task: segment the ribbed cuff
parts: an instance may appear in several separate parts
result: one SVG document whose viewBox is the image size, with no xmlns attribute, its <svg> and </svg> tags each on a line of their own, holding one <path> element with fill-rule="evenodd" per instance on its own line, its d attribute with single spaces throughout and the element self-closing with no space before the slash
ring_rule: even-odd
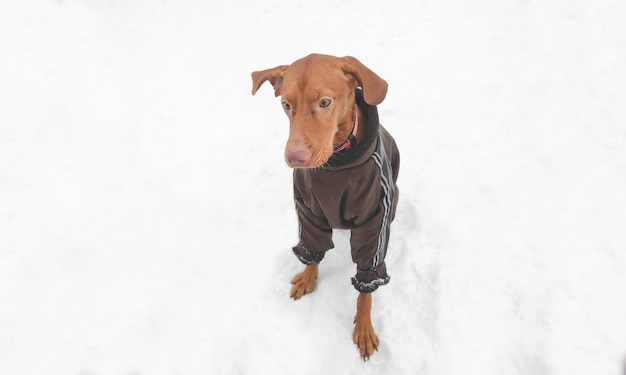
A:
<svg viewBox="0 0 626 375">
<path fill-rule="evenodd" d="M 310 251 L 304 247 L 301 243 L 293 247 L 293 252 L 296 256 L 303 264 L 308 265 L 316 265 L 320 263 L 323 259 L 325 255 L 325 251 L 319 252 Z"/>
<path fill-rule="evenodd" d="M 365 293 L 370 293 L 376 290 L 379 286 L 389 284 L 390 278 L 386 271 L 386 267 L 384 262 L 376 268 L 371 270 L 365 271 L 361 270 L 357 270 L 357 274 L 352 278 L 352 283 L 355 288 L 360 292 Z"/>
</svg>

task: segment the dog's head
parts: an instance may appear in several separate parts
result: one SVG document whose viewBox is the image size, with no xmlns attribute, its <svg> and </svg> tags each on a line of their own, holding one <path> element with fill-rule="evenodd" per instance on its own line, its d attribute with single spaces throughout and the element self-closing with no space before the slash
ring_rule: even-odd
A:
<svg viewBox="0 0 626 375">
<path fill-rule="evenodd" d="M 371 105 L 378 105 L 384 100 L 387 90 L 387 83 L 355 58 L 349 56 L 341 58 L 326 55 L 312 54 L 289 65 L 282 65 L 274 68 L 252 73 L 253 85 L 252 92 L 253 96 L 264 82 L 269 81 L 275 89 L 275 96 L 281 96 L 281 104 L 290 121 L 290 131 L 285 150 L 285 160 L 291 168 L 316 168 L 325 164 L 338 146 L 345 142 L 353 129 L 354 113 L 357 109 L 355 102 L 355 89 L 361 86 L 365 102 Z"/>
</svg>

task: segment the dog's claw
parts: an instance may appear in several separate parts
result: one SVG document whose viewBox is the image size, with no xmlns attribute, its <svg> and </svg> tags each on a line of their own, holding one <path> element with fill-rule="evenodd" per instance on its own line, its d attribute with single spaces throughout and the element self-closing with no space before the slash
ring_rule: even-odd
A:
<svg viewBox="0 0 626 375">
<path fill-rule="evenodd" d="M 315 288 L 316 282 L 318 275 L 318 270 L 317 265 L 311 265 L 307 266 L 303 272 L 298 274 L 291 280 L 291 284 L 293 284 L 290 295 L 295 301 L 300 298 L 306 294 L 313 292 Z"/>
<path fill-rule="evenodd" d="M 379 341 L 370 324 L 369 330 L 367 327 L 355 327 L 354 342 L 359 350 L 360 354 L 364 361 L 368 360 L 371 355 L 378 351 Z"/>
</svg>

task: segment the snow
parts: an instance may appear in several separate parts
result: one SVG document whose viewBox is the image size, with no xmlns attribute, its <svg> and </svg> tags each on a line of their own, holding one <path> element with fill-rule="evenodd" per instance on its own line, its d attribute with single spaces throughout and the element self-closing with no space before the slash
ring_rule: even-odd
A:
<svg viewBox="0 0 626 375">
<path fill-rule="evenodd" d="M 626 28 L 626 5 L 618 0 L 574 1 L 389 1 L 256 2 L 40 0 L 0 2 L 0 333 L 0 374 L 327 374 L 619 374 L 626 354 Z M 335 248 L 322 263 L 317 291 L 296 302 L 289 299 L 289 279 L 303 268 L 289 250 L 298 237 L 291 192 L 291 172 L 281 160 L 288 124 L 269 85 L 252 97 L 250 72 L 289 63 L 312 52 L 355 56 L 389 82 L 389 94 L 378 110 L 383 123 L 395 137 L 401 151 L 400 201 L 387 260 L 391 283 L 374 293 L 373 323 L 381 340 L 380 351 L 364 364 L 350 340 L 357 293 L 349 283 L 355 270 L 349 256 L 349 232 L 336 232 Z"/>
</svg>

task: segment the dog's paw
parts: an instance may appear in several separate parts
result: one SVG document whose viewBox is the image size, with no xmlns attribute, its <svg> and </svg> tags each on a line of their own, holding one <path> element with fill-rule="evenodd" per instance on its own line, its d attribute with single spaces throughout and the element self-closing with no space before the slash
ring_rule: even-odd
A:
<svg viewBox="0 0 626 375">
<path fill-rule="evenodd" d="M 296 300 L 300 298 L 304 295 L 312 292 L 315 288 L 316 282 L 318 275 L 318 265 L 307 265 L 304 271 L 298 274 L 291 280 L 291 284 L 293 284 L 291 291 L 291 297 Z"/>
<path fill-rule="evenodd" d="M 379 342 L 372 325 L 370 319 L 359 319 L 357 315 L 355 319 L 355 325 L 353 337 L 353 341 L 360 351 L 360 354 L 364 361 L 369 359 L 370 356 L 376 351 L 378 351 Z"/>
</svg>

